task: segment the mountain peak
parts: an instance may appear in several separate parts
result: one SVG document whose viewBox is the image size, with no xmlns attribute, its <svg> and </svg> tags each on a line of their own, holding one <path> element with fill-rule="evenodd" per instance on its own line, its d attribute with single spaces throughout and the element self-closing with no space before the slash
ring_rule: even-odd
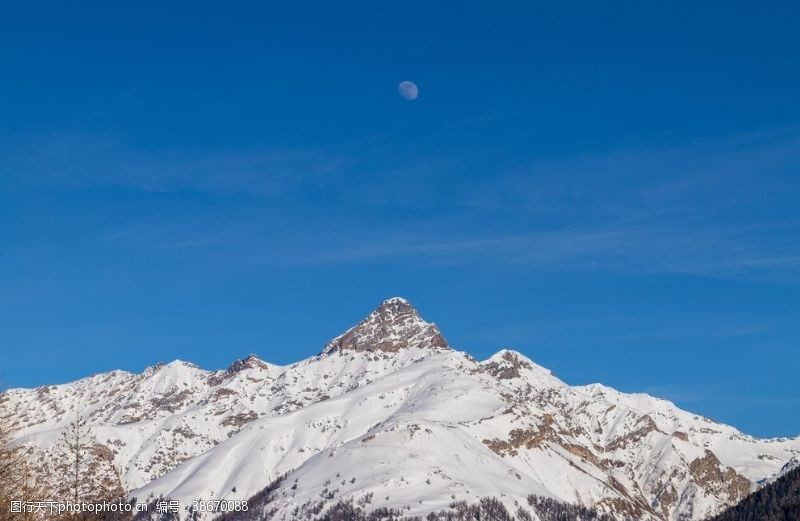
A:
<svg viewBox="0 0 800 521">
<path fill-rule="evenodd" d="M 249 369 L 257 367 L 263 369 L 268 369 L 269 365 L 263 361 L 255 354 L 249 354 L 248 356 L 242 359 L 235 360 L 228 368 L 226 372 L 230 374 L 235 374 L 245 369 Z"/>
<path fill-rule="evenodd" d="M 449 345 L 435 324 L 426 322 L 408 300 L 400 297 L 394 297 L 386 300 L 361 322 L 327 344 L 322 353 L 330 353 L 347 350 L 359 352 L 396 352 L 406 348 L 449 349 Z"/>
<path fill-rule="evenodd" d="M 422 320 L 419 313 L 408 300 L 401 297 L 393 297 L 383 301 L 377 309 L 370 314 L 370 316 L 375 314 L 379 315 L 383 318 L 389 320 L 393 319 L 397 316 L 403 314 L 412 316 L 419 320 Z"/>
</svg>

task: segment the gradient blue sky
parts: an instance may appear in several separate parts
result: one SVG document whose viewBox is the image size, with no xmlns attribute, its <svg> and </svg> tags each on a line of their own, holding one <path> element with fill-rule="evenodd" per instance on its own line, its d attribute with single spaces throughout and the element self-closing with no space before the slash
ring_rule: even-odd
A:
<svg viewBox="0 0 800 521">
<path fill-rule="evenodd" d="M 507 345 L 519 349 L 572 384 L 600 381 L 626 391 L 646 391 L 761 436 L 800 434 L 800 71 L 800 10 L 796 3 L 660 2 L 538 4 L 534 3 L 404 2 L 183 4 L 139 3 L 130 10 L 107 3 L 2 3 L 0 15 L 0 379 L 8 387 L 66 381 L 117 367 L 140 372 L 147 364 L 179 358 L 217 369 L 251 352 L 275 363 L 289 363 L 318 352 L 322 345 L 389 296 L 404 295 L 441 328 L 452 344 L 482 358 Z M 412 103 L 399 98 L 395 86 L 406 78 L 419 84 L 420 98 Z"/>
</svg>

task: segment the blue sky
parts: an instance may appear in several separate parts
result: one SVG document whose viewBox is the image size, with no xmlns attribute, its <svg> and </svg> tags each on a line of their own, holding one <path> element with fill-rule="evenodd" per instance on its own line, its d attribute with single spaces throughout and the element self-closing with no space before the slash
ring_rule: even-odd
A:
<svg viewBox="0 0 800 521">
<path fill-rule="evenodd" d="M 800 204 L 800 39 L 800 9 L 791 3 L 617 3 L 613 11 L 595 2 L 562 4 L 433 2 L 172 4 L 138 2 L 134 11 L 107 4 L 19 3 L 0 6 L 0 347 L 3 353 L 0 380 L 6 386 L 35 386 L 115 368 L 133 370 L 178 357 L 214 369 L 252 352 L 271 362 L 288 363 L 316 353 L 324 343 L 392 295 L 406 296 L 458 346 L 481 358 L 504 346 L 517 348 L 570 383 L 602 382 L 625 391 L 647 391 L 757 435 L 800 435 Z M 417 82 L 421 96 L 410 103 L 395 88 L 403 79 Z"/>
</svg>

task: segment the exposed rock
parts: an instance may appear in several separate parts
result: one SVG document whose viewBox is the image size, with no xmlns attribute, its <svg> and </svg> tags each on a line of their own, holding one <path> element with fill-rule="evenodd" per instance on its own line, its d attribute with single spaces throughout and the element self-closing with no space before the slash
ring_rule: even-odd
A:
<svg viewBox="0 0 800 521">
<path fill-rule="evenodd" d="M 522 360 L 514 353 L 510 351 L 505 351 L 502 356 L 502 361 L 494 361 L 484 365 L 485 370 L 497 378 L 501 380 L 516 378 L 520 376 L 519 368 L 531 369 L 531 365 L 526 361 Z"/>
<path fill-rule="evenodd" d="M 516 456 L 518 453 L 517 449 L 524 447 L 528 449 L 534 448 L 540 446 L 544 441 L 557 439 L 557 435 L 548 422 L 536 428 L 520 429 L 514 429 L 510 431 L 508 440 L 500 440 L 496 438 L 491 440 L 486 439 L 482 440 L 490 449 L 499 455 L 503 456 L 507 455 Z"/>
<path fill-rule="evenodd" d="M 449 345 L 435 324 L 425 322 L 414 307 L 404 299 L 395 297 L 385 301 L 365 319 L 357 325 L 333 340 L 324 348 L 323 353 L 329 353 L 345 351 L 393 353 L 406 348 L 449 349 Z"/>
<path fill-rule="evenodd" d="M 240 427 L 258 418 L 258 415 L 252 411 L 249 411 L 245 413 L 240 413 L 233 415 L 229 416 L 223 420 L 221 424 L 225 426 L 231 426 Z"/>
<path fill-rule="evenodd" d="M 706 450 L 703 457 L 697 458 L 690 463 L 689 469 L 695 483 L 699 486 L 723 499 L 729 504 L 734 504 L 748 495 L 752 491 L 753 483 L 740 475 L 732 467 L 723 467 L 719 460 L 713 452 Z"/>
<path fill-rule="evenodd" d="M 651 432 L 660 432 L 657 425 L 651 416 L 644 414 L 637 420 L 636 429 L 629 432 L 624 435 L 617 438 L 606 447 L 607 450 L 611 451 L 628 446 L 637 442 Z"/>
<path fill-rule="evenodd" d="M 677 491 L 673 485 L 669 484 L 658 494 L 656 498 L 658 507 L 659 507 L 664 518 L 669 518 L 669 513 L 672 508 L 677 502 L 679 497 Z"/>
<path fill-rule="evenodd" d="M 676 431 L 672 433 L 672 436 L 679 439 L 687 442 L 689 441 L 688 434 L 684 432 L 680 431 Z"/>
<path fill-rule="evenodd" d="M 264 362 L 255 355 L 251 354 L 246 357 L 235 361 L 224 371 L 211 376 L 208 380 L 209 385 L 215 386 L 220 384 L 229 378 L 246 369 L 258 368 L 267 370 L 270 366 Z"/>
</svg>

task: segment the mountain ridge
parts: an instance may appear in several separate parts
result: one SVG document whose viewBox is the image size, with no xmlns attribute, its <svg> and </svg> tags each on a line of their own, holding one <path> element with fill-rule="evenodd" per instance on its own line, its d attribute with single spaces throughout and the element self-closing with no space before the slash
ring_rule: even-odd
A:
<svg viewBox="0 0 800 521">
<path fill-rule="evenodd" d="M 646 394 L 625 394 L 600 384 L 570 386 L 519 352 L 505 348 L 483 362 L 451 348 L 434 324 L 426 323 L 407 300 L 394 298 L 386 301 L 363 320 L 328 343 L 320 354 L 285 366 L 272 365 L 253 355 L 235 361 L 226 369 L 210 372 L 182 360 L 153 366 L 138 374 L 114 371 L 55 386 L 10 390 L 2 395 L 16 421 L 17 443 L 37 447 L 46 459 L 53 456 L 58 432 L 78 413 L 89 421 L 96 442 L 109 450 L 130 494 L 142 500 L 163 495 L 185 501 L 215 498 L 246 499 L 284 473 L 291 477 L 277 492 L 277 519 L 292 519 L 292 510 L 334 494 L 329 500 L 373 498 L 374 507 L 409 507 L 422 514 L 446 507 L 450 501 L 495 496 L 521 502 L 530 493 L 597 509 L 615 516 L 657 520 L 700 519 L 733 504 L 800 453 L 800 438 L 760 440 Z"/>
</svg>

